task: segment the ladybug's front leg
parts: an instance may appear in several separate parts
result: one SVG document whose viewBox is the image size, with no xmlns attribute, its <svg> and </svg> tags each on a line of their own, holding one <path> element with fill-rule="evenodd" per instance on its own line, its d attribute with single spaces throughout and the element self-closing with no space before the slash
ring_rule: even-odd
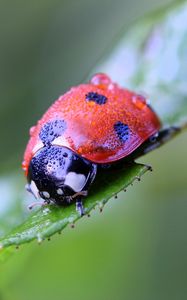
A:
<svg viewBox="0 0 187 300">
<path fill-rule="evenodd" d="M 50 204 L 50 201 L 49 200 L 45 200 L 43 201 L 38 201 L 32 202 L 32 203 L 28 205 L 28 209 L 31 210 L 36 206 L 44 207 L 49 204 Z"/>
<path fill-rule="evenodd" d="M 180 132 L 180 128 L 178 127 L 177 127 L 174 126 L 163 129 L 162 129 L 152 136 L 147 140 L 136 150 L 134 152 L 132 155 L 133 157 L 133 159 L 135 159 L 155 149 L 159 147 L 175 136 Z"/>
<path fill-rule="evenodd" d="M 72 197 L 72 199 L 75 198 L 76 200 L 76 211 L 81 215 L 79 216 L 83 216 L 85 213 L 83 204 L 82 199 L 83 201 L 83 196 L 87 196 L 88 194 L 88 192 L 86 191 L 83 191 L 75 193 Z"/>
<path fill-rule="evenodd" d="M 85 213 L 83 204 L 82 199 L 83 198 L 77 198 L 76 201 L 76 211 L 81 215 L 79 216 L 83 216 Z"/>
</svg>

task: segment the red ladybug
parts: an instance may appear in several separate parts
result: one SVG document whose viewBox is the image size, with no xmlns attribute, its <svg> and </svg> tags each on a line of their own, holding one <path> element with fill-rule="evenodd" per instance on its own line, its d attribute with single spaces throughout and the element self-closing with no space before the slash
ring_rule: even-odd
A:
<svg viewBox="0 0 187 300">
<path fill-rule="evenodd" d="M 30 138 L 24 155 L 23 168 L 28 180 L 27 188 L 36 198 L 41 197 L 46 203 L 53 202 L 60 205 L 70 203 L 75 200 L 77 209 L 81 215 L 84 213 L 82 202 L 83 197 L 87 195 L 88 190 L 91 184 L 96 177 L 97 169 L 107 164 L 112 165 L 116 162 L 125 158 L 136 157 L 135 153 L 143 153 L 153 141 L 152 137 L 157 134 L 161 126 L 160 120 L 147 103 L 144 97 L 126 89 L 120 87 L 116 84 L 105 74 L 96 74 L 88 84 L 83 84 L 72 88 L 58 99 L 47 111 L 34 127 L 30 128 Z"/>
</svg>

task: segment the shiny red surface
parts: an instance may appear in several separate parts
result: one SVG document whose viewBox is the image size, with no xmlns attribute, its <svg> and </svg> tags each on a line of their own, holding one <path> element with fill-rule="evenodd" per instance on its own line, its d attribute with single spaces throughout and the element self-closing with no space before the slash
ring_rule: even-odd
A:
<svg viewBox="0 0 187 300">
<path fill-rule="evenodd" d="M 157 132 L 161 126 L 160 122 L 156 114 L 148 106 L 144 97 L 126 89 L 120 87 L 111 81 L 109 77 L 103 74 L 96 74 L 88 84 L 82 84 L 76 87 L 71 88 L 68 92 L 61 96 L 52 105 L 38 122 L 36 126 L 31 128 L 30 133 L 30 138 L 24 156 L 23 169 L 27 172 L 30 160 L 35 153 L 43 146 L 39 137 L 40 130 L 45 123 L 57 119 L 62 119 L 66 122 L 67 126 L 63 136 L 53 141 L 53 144 L 65 146 L 86 158 L 96 163 L 110 163 L 125 157 L 131 153 L 149 137 Z M 125 143 L 121 141 L 114 130 L 114 124 L 119 121 L 128 125 L 130 132 L 128 140 Z M 107 102 L 101 106 L 93 101 L 86 101 L 85 96 L 90 92 L 95 92 L 107 97 Z"/>
</svg>

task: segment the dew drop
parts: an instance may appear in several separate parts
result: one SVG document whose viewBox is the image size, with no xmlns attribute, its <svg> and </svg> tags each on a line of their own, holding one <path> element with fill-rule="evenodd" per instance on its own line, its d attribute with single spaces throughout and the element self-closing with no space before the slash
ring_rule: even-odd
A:
<svg viewBox="0 0 187 300">
<path fill-rule="evenodd" d="M 26 170 L 26 163 L 25 159 L 22 163 L 22 168 L 25 172 Z"/>
<path fill-rule="evenodd" d="M 36 126 L 32 126 L 29 131 L 30 136 L 33 136 Z"/>
<path fill-rule="evenodd" d="M 147 103 L 146 98 L 142 95 L 135 95 L 132 97 L 132 101 L 138 109 L 142 110 L 143 109 L 147 106 Z"/>
<path fill-rule="evenodd" d="M 108 90 L 113 91 L 111 92 L 115 92 L 116 88 L 118 87 L 117 84 L 113 83 L 110 83 L 108 86 Z"/>
<path fill-rule="evenodd" d="M 37 235 L 37 241 L 39 245 L 41 244 L 43 240 L 40 235 Z"/>
<path fill-rule="evenodd" d="M 99 73 L 97 74 L 96 74 L 91 78 L 90 83 L 91 83 L 95 85 L 108 85 L 112 82 L 111 81 L 110 77 L 103 73 Z"/>
</svg>

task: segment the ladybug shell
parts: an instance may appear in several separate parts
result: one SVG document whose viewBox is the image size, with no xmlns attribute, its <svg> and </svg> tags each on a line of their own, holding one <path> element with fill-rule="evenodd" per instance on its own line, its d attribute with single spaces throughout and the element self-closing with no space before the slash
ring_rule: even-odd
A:
<svg viewBox="0 0 187 300">
<path fill-rule="evenodd" d="M 30 161 L 35 153 L 40 149 L 45 146 L 53 145 L 64 146 L 72 150 L 76 153 L 89 160 L 96 163 L 111 163 L 127 156 L 132 152 L 147 139 L 158 131 L 161 125 L 157 116 L 153 111 L 146 103 L 146 99 L 142 96 L 123 88 L 112 82 L 109 77 L 103 74 L 97 74 L 92 79 L 90 83 L 71 88 L 68 92 L 63 95 L 52 105 L 38 122 L 36 126 L 30 129 L 30 138 L 24 156 L 23 169 L 27 172 Z"/>
</svg>

